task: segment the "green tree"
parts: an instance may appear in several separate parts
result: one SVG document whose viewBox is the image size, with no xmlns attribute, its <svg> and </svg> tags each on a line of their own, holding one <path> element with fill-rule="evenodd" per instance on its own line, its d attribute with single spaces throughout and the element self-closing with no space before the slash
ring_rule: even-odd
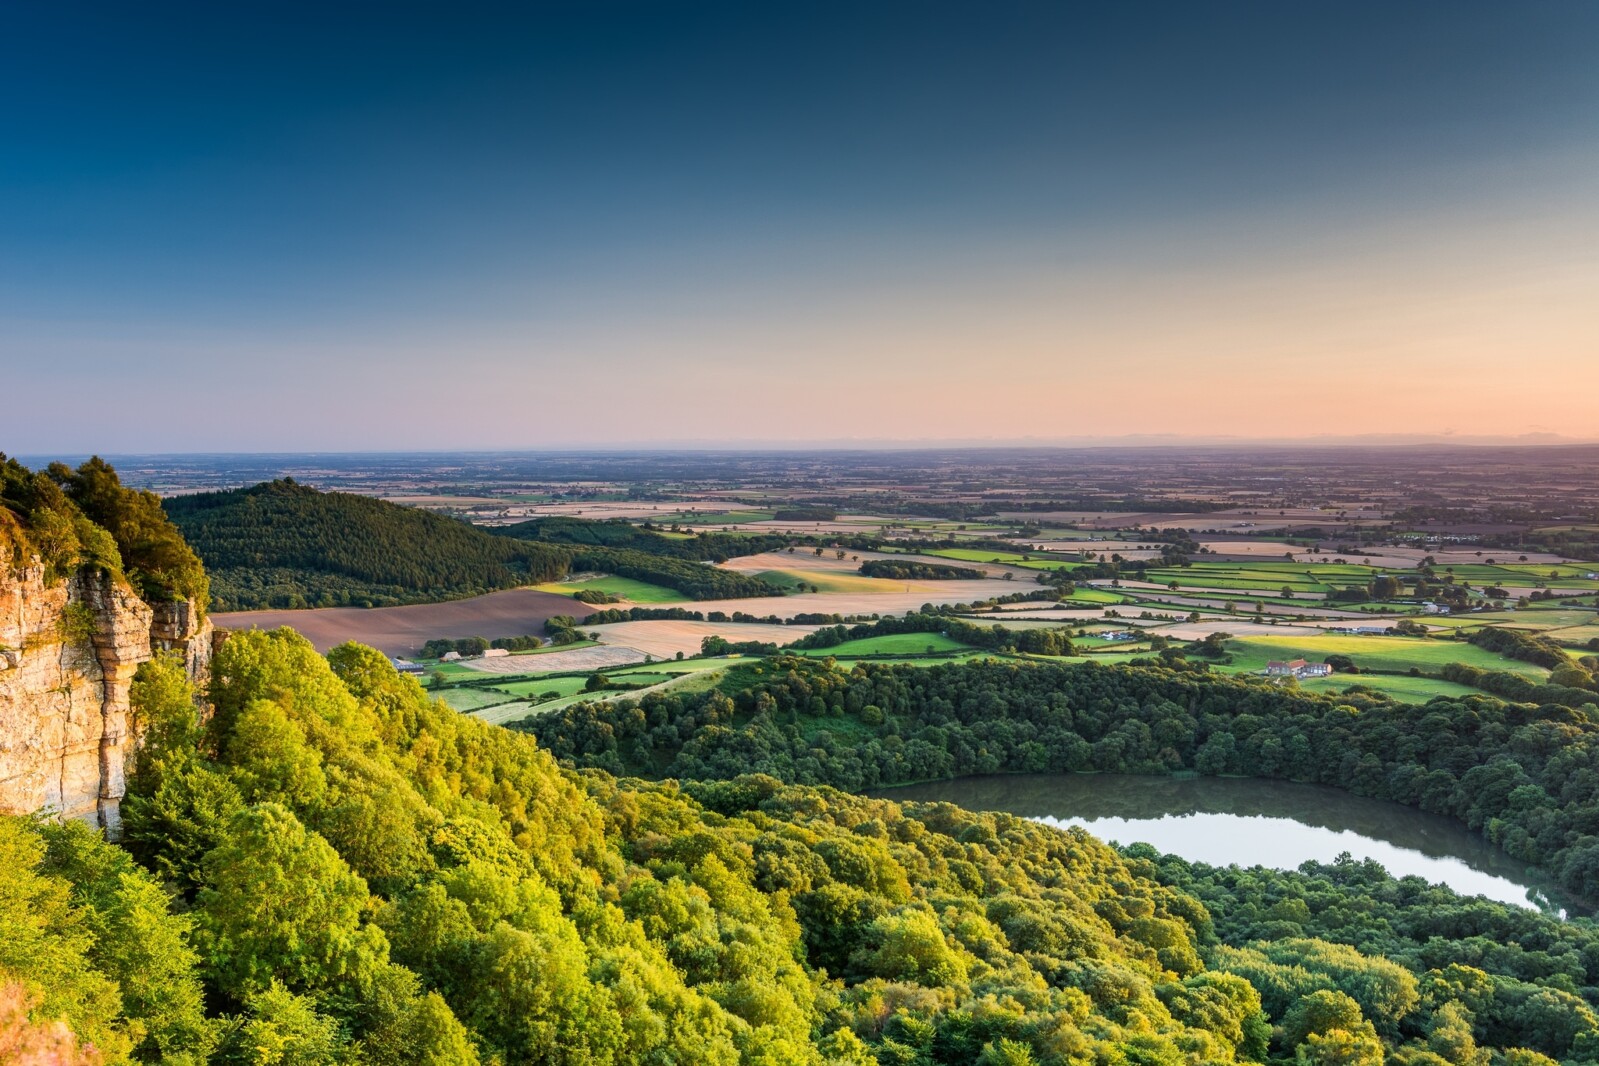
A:
<svg viewBox="0 0 1599 1066">
<path fill-rule="evenodd" d="M 267 990 L 275 980 L 291 990 L 314 991 L 348 983 L 360 988 L 387 957 L 387 942 L 380 930 L 362 920 L 368 900 L 367 886 L 320 836 L 307 831 L 290 810 L 274 802 L 240 811 L 228 824 L 223 841 L 203 859 L 204 885 L 197 897 L 197 943 L 206 967 L 218 985 L 247 997 Z"/>
<path fill-rule="evenodd" d="M 238 1022 L 223 1044 L 220 1060 L 229 1066 L 333 1066 L 354 1061 L 336 1019 L 319 1013 L 312 997 L 292 993 L 275 980 L 248 998 L 246 1015 Z"/>
<path fill-rule="evenodd" d="M 195 952 L 189 947 L 190 920 L 170 912 L 167 897 L 153 877 L 135 865 L 128 853 L 110 844 L 79 821 L 40 827 L 47 851 L 43 869 L 71 883 L 71 896 L 94 940 L 86 955 L 94 967 L 117 984 L 137 1059 L 175 1064 L 203 1064 L 214 1044 L 216 1033 L 205 1015 Z"/>
<path fill-rule="evenodd" d="M 94 966 L 91 955 L 96 937 L 82 906 L 74 906 L 70 882 L 41 872 L 46 849 L 34 826 L 20 817 L 0 815 L 0 950 L 0 986 L 20 985 L 23 997 L 33 1002 L 32 1017 L 42 1020 L 67 1019 L 79 1040 L 92 1045 L 111 1062 L 124 1061 L 134 1043 L 122 1018 L 123 1003 L 116 982 Z"/>
</svg>

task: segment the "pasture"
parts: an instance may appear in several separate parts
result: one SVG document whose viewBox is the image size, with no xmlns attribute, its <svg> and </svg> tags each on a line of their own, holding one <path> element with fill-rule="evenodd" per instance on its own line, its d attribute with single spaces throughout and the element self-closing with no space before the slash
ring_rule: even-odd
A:
<svg viewBox="0 0 1599 1066">
<path fill-rule="evenodd" d="M 561 595 L 570 596 L 580 591 L 597 591 L 616 596 L 629 603 L 645 605 L 652 604 L 673 604 L 686 602 L 689 598 L 676 590 L 633 579 L 609 575 L 599 577 L 567 582 L 551 583 L 535 586 L 536 590 Z M 580 619 L 584 610 L 602 610 L 605 605 L 591 605 L 578 602 L 576 614 Z"/>
<path fill-rule="evenodd" d="M 1440 696 L 1455 698 L 1472 695 L 1482 695 L 1477 690 L 1451 682 L 1421 677 L 1385 675 L 1343 675 L 1309 680 L 1299 682 L 1304 691 L 1326 694 L 1340 693 L 1354 684 L 1387 694 L 1399 702 L 1421 704 Z"/>
<path fill-rule="evenodd" d="M 998 550 L 954 548 L 929 549 L 922 554 L 939 558 L 970 562 L 1018 564 L 1040 553 L 1023 554 L 1019 552 Z"/>
<path fill-rule="evenodd" d="M 841 658 L 859 656 L 894 655 L 915 655 L 931 651 L 936 653 L 972 650 L 970 646 L 938 633 L 908 633 L 870 637 L 847 641 L 830 648 L 805 650 L 801 654 L 813 657 L 830 657 Z"/>
<path fill-rule="evenodd" d="M 1546 678 L 1549 671 L 1534 664 L 1508 659 L 1466 642 L 1399 636 L 1363 636 L 1326 634 L 1319 636 L 1255 636 L 1227 641 L 1227 649 L 1234 655 L 1233 671 L 1263 672 L 1269 660 L 1289 660 L 1302 657 L 1310 661 L 1322 661 L 1330 654 L 1346 655 L 1360 668 L 1404 673 L 1412 668 L 1434 673 L 1449 663 L 1458 662 L 1489 670 L 1514 672 L 1535 680 Z"/>
</svg>

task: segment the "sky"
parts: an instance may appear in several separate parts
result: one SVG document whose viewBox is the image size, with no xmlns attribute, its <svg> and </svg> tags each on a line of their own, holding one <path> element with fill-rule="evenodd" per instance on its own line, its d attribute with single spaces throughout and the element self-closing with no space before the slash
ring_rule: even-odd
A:
<svg viewBox="0 0 1599 1066">
<path fill-rule="evenodd" d="M 1568 2 L 900 3 L 147 4 L 65 2 L 0 8 L 0 342 L 0 451 L 31 453 L 533 448 L 612 445 L 1404 434 L 1599 439 L 1599 3 Z"/>
</svg>

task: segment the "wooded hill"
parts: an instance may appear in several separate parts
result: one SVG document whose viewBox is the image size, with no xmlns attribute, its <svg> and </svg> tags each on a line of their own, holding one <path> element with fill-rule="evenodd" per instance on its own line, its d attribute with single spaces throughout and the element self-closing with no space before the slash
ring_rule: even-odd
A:
<svg viewBox="0 0 1599 1066">
<path fill-rule="evenodd" d="M 199 722 L 180 666 L 161 659 L 140 671 L 134 702 L 149 731 L 129 782 L 123 850 L 82 827 L 0 817 L 0 1021 L 15 1046 L 52 1044 L 59 1062 L 253 1063 L 257 1066 L 692 1063 L 714 1066 L 1187 1066 L 1268 1061 L 1321 1066 L 1535 1066 L 1592 1060 L 1599 1038 L 1592 1002 L 1599 952 L 1597 930 L 1340 863 L 1298 872 L 1214 870 L 1134 848 L 1125 857 L 1084 833 L 938 804 L 901 804 L 755 775 L 680 784 L 563 771 L 534 741 L 451 712 L 373 650 L 347 645 L 325 658 L 284 630 L 236 634 L 217 651 L 209 721 Z M 773 699 L 784 691 L 841 725 L 877 709 L 903 721 L 911 673 L 798 664 L 726 702 L 761 717 L 784 713 Z M 1077 684 L 1050 712 L 1128 720 L 1127 741 L 1146 760 L 1136 735 L 1149 730 L 1120 671 L 1087 666 L 1105 685 Z M 979 720 L 1014 688 L 1016 706 L 1046 704 L 1045 673 L 1000 666 L 963 675 L 971 697 L 936 713 Z M 954 676 L 920 672 L 952 699 Z M 1151 691 L 1149 715 L 1178 717 Z M 1222 713 L 1195 692 L 1198 714 Z"/>
<path fill-rule="evenodd" d="M 699 551 L 694 550 L 701 538 L 673 539 L 620 523 L 546 520 L 513 528 L 515 535 L 500 535 L 439 514 L 354 494 L 321 491 L 284 479 L 237 490 L 174 497 L 165 501 L 166 512 L 195 549 L 211 575 L 212 603 L 216 610 L 244 610 L 270 607 L 381 606 L 459 599 L 491 591 L 555 580 L 574 570 L 602 571 L 674 588 L 695 599 L 754 597 L 780 594 L 771 587 L 748 576 L 714 569 L 697 560 L 729 558 L 743 546 L 734 538 L 713 535 Z M 765 550 L 758 541 L 743 551 Z"/>
<path fill-rule="evenodd" d="M 134 700 L 150 731 L 129 783 L 124 850 L 82 827 L 0 817 L 0 994 L 29 1005 L 21 1030 L 60 1020 L 97 1055 L 47 1061 L 464 1066 L 475 1064 L 841 1066 L 900 1064 L 1228 1063 L 1264 1057 L 1271 1027 L 1246 979 L 1205 966 L 1209 919 L 1191 898 L 1134 872 L 1111 849 L 1080 831 L 1060 832 L 1015 817 L 891 803 L 760 779 L 685 788 L 563 772 L 531 739 L 453 713 L 372 650 L 348 645 L 322 659 L 301 637 L 282 631 L 238 633 L 218 649 L 210 694 L 215 714 L 202 726 L 178 666 L 161 660 L 141 671 Z M 1371 1021 L 1343 1018 L 1363 1047 L 1377 1047 Z"/>
<path fill-rule="evenodd" d="M 1599 899 L 1599 709 L 1511 704 L 1486 696 L 1436 699 L 1420 708 L 1368 693 L 1313 695 L 1223 675 L 1162 667 L 1035 664 L 996 660 L 928 667 L 861 664 L 847 670 L 813 659 L 775 657 L 732 670 L 718 689 L 696 693 L 653 692 L 640 700 L 574 705 L 522 723 L 549 752 L 573 765 L 650 778 L 738 781 L 745 773 L 855 790 L 900 783 L 1005 772 L 1207 773 L 1318 782 L 1453 817 L 1529 864 L 1537 864 L 1579 898 Z M 1133 869 L 1200 896 L 1211 910 L 1221 946 L 1207 956 L 1210 965 L 1250 977 L 1274 1022 L 1284 1052 L 1296 1038 L 1294 1011 L 1309 1010 L 1311 989 L 1338 990 L 1362 1005 L 1349 1016 L 1370 1020 L 1391 1048 L 1412 1036 L 1429 1050 L 1405 1049 L 1391 1062 L 1472 1065 L 1484 1062 L 1479 1044 L 1529 1047 L 1564 1061 L 1592 1061 L 1599 1049 L 1599 929 L 1587 918 L 1570 922 L 1388 876 L 1372 864 L 1335 864 L 1306 875 L 1268 869 L 1215 870 L 1143 849 L 1130 849 Z M 1379 1063 L 1381 1056 L 1325 1057 L 1301 1049 L 1300 1063 Z"/>
</svg>

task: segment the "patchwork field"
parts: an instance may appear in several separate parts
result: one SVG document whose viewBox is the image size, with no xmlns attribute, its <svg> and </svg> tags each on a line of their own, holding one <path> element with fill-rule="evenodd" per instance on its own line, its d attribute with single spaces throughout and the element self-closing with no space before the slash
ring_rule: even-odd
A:
<svg viewBox="0 0 1599 1066">
<path fill-rule="evenodd" d="M 848 641 L 831 648 L 806 651 L 802 654 L 814 657 L 831 656 L 841 658 L 856 656 L 897 655 L 911 655 L 932 652 L 952 652 L 972 650 L 969 646 L 939 633 L 910 633 L 871 637 Z"/>
<path fill-rule="evenodd" d="M 628 578 L 608 575 L 558 583 L 551 583 L 535 586 L 536 590 L 560 595 L 571 596 L 576 592 L 588 590 L 608 593 L 632 604 L 669 604 L 686 602 L 688 598 L 676 590 Z M 591 605 L 578 602 L 577 606 L 579 618 L 583 610 L 598 610 L 604 605 Z"/>
<path fill-rule="evenodd" d="M 1404 676 L 1362 674 L 1357 676 L 1337 675 L 1327 678 L 1311 679 L 1300 682 L 1300 687 L 1309 692 L 1330 693 L 1341 692 L 1353 685 L 1369 688 L 1386 694 L 1401 702 L 1422 704 L 1438 696 L 1459 697 L 1477 694 L 1476 689 L 1442 680 Z"/>
<path fill-rule="evenodd" d="M 767 642 L 783 645 L 819 628 L 815 626 L 754 624 L 724 624 L 679 620 L 621 622 L 589 627 L 607 645 L 634 650 L 648 654 L 658 659 L 672 659 L 679 651 L 687 656 L 699 654 L 702 640 L 707 636 L 720 635 L 732 642 L 749 641 Z"/>
<path fill-rule="evenodd" d="M 324 652 L 345 641 L 355 641 L 376 648 L 392 656 L 414 656 L 427 640 L 436 638 L 493 637 L 543 633 L 544 622 L 552 616 L 573 614 L 573 601 L 568 597 L 530 589 L 512 589 L 445 603 L 376 608 L 325 608 L 305 610 L 274 610 L 213 614 L 212 619 L 217 628 L 233 630 L 292 627 Z"/>
<path fill-rule="evenodd" d="M 866 577 L 856 574 L 820 569 L 808 570 L 770 570 L 758 572 L 755 576 L 776 588 L 789 592 L 801 589 L 815 588 L 824 593 L 876 594 L 908 591 L 914 583 L 886 579 Z"/>
<path fill-rule="evenodd" d="M 646 652 L 632 647 L 604 644 L 572 651 L 559 651 L 536 655 L 512 655 L 489 658 L 463 660 L 459 665 L 477 672 L 489 674 L 522 674 L 534 672 L 555 672 L 596 670 L 642 662 Z"/>
<path fill-rule="evenodd" d="M 1228 642 L 1228 648 L 1235 658 L 1234 665 L 1222 669 L 1262 672 L 1269 660 L 1286 660 L 1303 657 L 1311 661 L 1322 661 L 1329 654 L 1347 655 L 1357 666 L 1366 669 L 1404 672 L 1414 667 L 1427 671 L 1435 671 L 1450 663 L 1459 662 L 1485 669 L 1514 672 L 1535 679 L 1547 677 L 1548 670 L 1534 664 L 1507 659 L 1466 642 L 1395 636 L 1353 636 L 1325 634 L 1308 641 L 1290 635 L 1255 636 Z"/>
</svg>

